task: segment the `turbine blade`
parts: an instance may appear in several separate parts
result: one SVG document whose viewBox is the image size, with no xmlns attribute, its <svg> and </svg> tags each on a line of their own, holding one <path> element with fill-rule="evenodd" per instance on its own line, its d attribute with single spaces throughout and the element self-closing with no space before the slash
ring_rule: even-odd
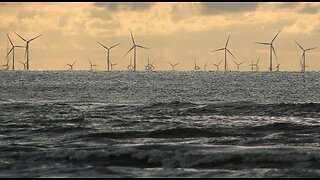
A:
<svg viewBox="0 0 320 180">
<path fill-rule="evenodd" d="M 90 64 L 91 66 L 92 64 L 90 60 L 89 58 L 88 60 Z"/>
<path fill-rule="evenodd" d="M 294 42 L 297 44 L 304 52 L 304 50 L 300 44 L 296 41 Z"/>
<path fill-rule="evenodd" d="M 241 62 L 241 63 L 238 64 L 241 65 L 245 62 Z"/>
<path fill-rule="evenodd" d="M 233 55 L 229 49 L 226 50 L 231 54 L 234 59 L 236 59 L 234 55 Z"/>
<path fill-rule="evenodd" d="M 27 40 L 25 39 L 15 32 L 14 32 L 16 35 L 20 37 L 23 41 L 27 42 Z"/>
<path fill-rule="evenodd" d="M 227 47 L 229 40 L 230 36 L 229 34 L 227 41 L 225 45 L 225 49 Z"/>
<path fill-rule="evenodd" d="M 180 65 L 178 64 L 180 63 L 176 63 L 176 64 L 173 65 L 175 66 Z"/>
<path fill-rule="evenodd" d="M 141 46 L 142 45 L 135 45 L 138 47 L 146 49 L 150 49 L 149 48 Z"/>
<path fill-rule="evenodd" d="M 136 46 L 132 46 L 132 48 L 128 50 L 128 52 L 123 56 L 125 56 Z"/>
<path fill-rule="evenodd" d="M 29 40 L 29 42 L 30 42 L 42 36 L 43 35 L 38 35 L 40 36 L 37 36 Z"/>
<path fill-rule="evenodd" d="M 13 46 L 7 54 L 5 58 L 7 58 L 12 51 L 13 51 L 14 47 Z"/>
<path fill-rule="evenodd" d="M 220 65 L 223 60 L 222 60 L 217 64 Z"/>
<path fill-rule="evenodd" d="M 221 49 L 217 49 L 210 52 L 213 52 L 220 51 L 226 49 L 224 48 L 219 48 Z"/>
<path fill-rule="evenodd" d="M 280 29 L 278 32 L 271 42 L 272 43 L 274 41 L 281 31 Z"/>
<path fill-rule="evenodd" d="M 97 43 L 98 43 L 103 47 L 106 49 L 109 49 L 101 43 L 97 41 Z"/>
<path fill-rule="evenodd" d="M 255 42 L 253 43 L 265 45 L 270 45 L 270 43 L 259 42 Z"/>
<path fill-rule="evenodd" d="M 110 49 L 111 49 L 119 45 L 120 43 L 117 44 L 109 48 Z"/>
<path fill-rule="evenodd" d="M 133 44 L 136 45 L 134 39 L 131 29 L 130 30 L 131 36 Z"/>
<path fill-rule="evenodd" d="M 273 46 L 272 45 L 272 50 L 274 53 L 277 60 L 278 60 L 278 58 L 275 50 Z"/>
<path fill-rule="evenodd" d="M 312 50 L 318 48 L 316 47 L 312 48 L 309 48 L 304 51 L 307 51 Z"/>
<path fill-rule="evenodd" d="M 75 62 L 71 65 L 73 66 L 77 61 L 73 61 Z"/>
<path fill-rule="evenodd" d="M 256 65 L 258 65 L 258 64 L 260 60 L 260 56 L 257 61 Z"/>
<path fill-rule="evenodd" d="M 169 62 L 168 62 L 171 66 L 175 66 Z"/>
<path fill-rule="evenodd" d="M 10 37 L 8 33 L 7 32 L 7 36 L 9 40 L 11 45 L 14 46 L 13 42 L 12 42 Z"/>
<path fill-rule="evenodd" d="M 13 46 L 15 47 L 24 48 L 26 46 Z"/>
</svg>

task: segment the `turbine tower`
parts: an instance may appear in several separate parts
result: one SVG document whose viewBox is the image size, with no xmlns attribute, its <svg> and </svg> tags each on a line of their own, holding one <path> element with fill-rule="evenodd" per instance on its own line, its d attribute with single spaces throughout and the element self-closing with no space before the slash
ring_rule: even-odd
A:
<svg viewBox="0 0 320 180">
<path fill-rule="evenodd" d="M 204 71 L 207 71 L 207 66 L 208 60 L 207 60 L 204 66 Z"/>
<path fill-rule="evenodd" d="M 8 33 L 7 36 L 7 37 L 12 47 L 11 48 L 7 54 L 6 57 L 7 58 L 12 51 L 13 62 L 11 63 L 13 63 L 12 66 L 12 70 L 15 70 L 15 48 L 21 48 L 25 46 L 15 46 L 12 41 Z"/>
<path fill-rule="evenodd" d="M 179 63 L 173 64 L 169 62 L 168 62 L 171 66 L 172 67 L 172 71 L 175 71 L 175 66 L 179 65 Z"/>
<path fill-rule="evenodd" d="M 194 69 L 196 71 L 200 70 L 200 68 L 201 67 L 197 66 L 195 58 L 194 59 L 194 64 L 195 62 Z"/>
<path fill-rule="evenodd" d="M 237 63 L 237 62 L 233 60 L 233 61 L 237 66 L 237 71 L 239 71 L 239 66 L 243 64 L 245 62 Z"/>
<path fill-rule="evenodd" d="M 22 40 L 26 42 L 26 47 L 25 45 L 26 49 L 25 54 L 27 66 L 27 70 L 29 70 L 29 43 L 34 40 L 42 36 L 43 35 L 40 35 L 28 40 L 25 39 L 21 36 L 15 32 L 14 33 L 18 36 L 22 39 Z"/>
<path fill-rule="evenodd" d="M 270 46 L 270 63 L 269 70 L 272 71 L 272 52 L 274 52 L 274 54 L 277 60 L 278 60 L 278 58 L 274 48 L 273 43 L 281 31 L 280 29 L 278 32 L 272 40 L 271 42 L 254 42 L 257 44 L 267 45 Z"/>
<path fill-rule="evenodd" d="M 73 70 L 73 67 L 76 62 L 75 60 L 73 63 L 74 64 L 68 64 L 66 65 L 70 66 L 70 70 Z"/>
<path fill-rule="evenodd" d="M 110 50 L 115 47 L 119 45 L 120 43 L 117 44 L 110 47 L 109 48 L 104 45 L 101 43 L 97 41 L 97 43 L 101 45 L 101 46 L 107 50 L 107 63 L 106 61 L 107 65 L 107 71 L 110 71 Z"/>
<path fill-rule="evenodd" d="M 136 71 L 136 51 L 137 47 L 145 49 L 149 49 L 149 48 L 141 46 L 141 45 L 136 44 L 132 33 L 130 29 L 130 31 L 133 45 L 124 56 L 125 56 L 132 50 L 134 50 L 134 60 L 133 71 Z"/>
<path fill-rule="evenodd" d="M 223 60 L 221 60 L 218 64 L 214 64 L 212 65 L 216 66 L 218 72 L 219 70 L 219 66 Z"/>
<path fill-rule="evenodd" d="M 95 66 L 99 66 L 98 65 L 92 64 L 91 60 L 89 58 L 88 60 L 90 64 L 90 71 L 93 71 L 93 67 Z"/>
<path fill-rule="evenodd" d="M 233 55 L 229 49 L 227 48 L 230 36 L 231 35 L 229 35 L 226 43 L 224 48 L 221 48 L 216 50 L 210 51 L 213 52 L 220 51 L 224 50 L 225 58 L 225 68 L 224 68 L 226 73 L 227 69 L 228 70 L 227 66 L 228 68 L 227 59 L 227 52 L 232 55 L 233 58 L 235 59 L 234 55 Z"/>
<path fill-rule="evenodd" d="M 295 41 L 296 44 L 300 47 L 303 52 L 302 57 L 300 62 L 302 70 L 301 68 L 302 73 L 303 72 L 305 72 L 306 62 L 306 52 L 310 50 L 316 49 L 318 47 L 316 47 L 305 49 L 297 42 Z"/>
</svg>

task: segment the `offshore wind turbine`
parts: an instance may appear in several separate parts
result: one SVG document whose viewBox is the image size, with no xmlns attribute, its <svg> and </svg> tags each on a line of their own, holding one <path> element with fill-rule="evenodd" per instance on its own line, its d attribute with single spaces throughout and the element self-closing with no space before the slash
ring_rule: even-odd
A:
<svg viewBox="0 0 320 180">
<path fill-rule="evenodd" d="M 74 64 L 68 64 L 66 65 L 70 66 L 70 70 L 73 70 L 73 67 L 76 62 L 75 60 L 73 63 Z"/>
<path fill-rule="evenodd" d="M 254 69 L 253 67 L 256 65 L 253 63 L 253 59 L 252 62 L 249 66 L 251 66 L 251 71 L 255 70 Z"/>
<path fill-rule="evenodd" d="M 233 60 L 233 61 L 237 66 L 237 71 L 239 71 L 239 66 L 243 64 L 245 62 L 237 63 L 237 62 Z"/>
<path fill-rule="evenodd" d="M 168 62 L 172 68 L 172 71 L 175 71 L 175 66 L 179 65 L 179 63 L 173 64 L 169 62 Z"/>
<path fill-rule="evenodd" d="M 127 68 L 129 71 L 133 71 L 132 58 L 130 58 L 130 63 L 127 67 Z"/>
<path fill-rule="evenodd" d="M 101 46 L 107 50 L 107 63 L 106 61 L 107 65 L 107 71 L 110 71 L 110 50 L 115 47 L 119 45 L 120 43 L 117 44 L 110 47 L 107 47 L 101 43 L 97 41 L 97 43 L 101 45 Z"/>
<path fill-rule="evenodd" d="M 92 64 L 91 60 L 89 58 L 88 60 L 90 64 L 90 71 L 93 71 L 93 67 L 95 66 L 99 66 L 98 65 Z"/>
<path fill-rule="evenodd" d="M 221 60 L 218 64 L 214 64 L 212 65 L 216 66 L 218 72 L 219 70 L 219 66 L 223 60 Z"/>
<path fill-rule="evenodd" d="M 136 43 L 133 36 L 131 29 L 130 31 L 133 45 L 124 56 L 125 56 L 132 50 L 134 50 L 134 60 L 133 71 L 136 71 L 136 51 L 137 47 L 139 48 L 148 49 L 149 49 L 149 48 L 136 44 Z"/>
<path fill-rule="evenodd" d="M 25 39 L 21 36 L 15 32 L 14 33 L 18 36 L 22 39 L 22 40 L 26 42 L 26 46 L 24 47 L 26 47 L 25 54 L 27 65 L 27 70 L 29 70 L 29 43 L 34 40 L 42 36 L 42 35 L 37 36 L 28 40 Z"/>
<path fill-rule="evenodd" d="M 306 52 L 317 48 L 318 47 L 316 47 L 305 49 L 297 42 L 295 41 L 296 44 L 300 47 L 303 52 L 302 57 L 300 63 L 302 68 L 301 71 L 304 72 L 305 72 L 306 62 Z"/>
<path fill-rule="evenodd" d="M 12 51 L 12 54 L 13 60 L 12 65 L 12 70 L 15 70 L 15 48 L 21 48 L 25 46 L 18 46 L 14 45 L 8 33 L 7 36 L 7 37 L 12 47 L 11 48 L 7 54 L 6 57 L 7 58 Z"/>
<path fill-rule="evenodd" d="M 276 52 L 274 48 L 273 43 L 281 31 L 280 29 L 278 32 L 272 40 L 271 42 L 254 42 L 257 44 L 267 45 L 270 46 L 270 63 L 269 70 L 272 71 L 272 52 L 274 52 L 274 54 L 277 60 L 278 60 L 278 58 Z"/>
<path fill-rule="evenodd" d="M 154 60 L 151 64 L 148 56 L 148 63 L 145 67 L 147 72 L 148 71 L 153 71 L 155 69 L 153 65 L 155 61 Z"/>
<path fill-rule="evenodd" d="M 24 66 L 24 70 L 26 70 L 26 62 L 24 63 L 20 61 L 18 62 Z"/>
<path fill-rule="evenodd" d="M 224 48 L 217 49 L 210 52 L 213 52 L 220 51 L 224 50 L 225 58 L 225 69 L 224 67 L 225 71 L 225 73 L 228 69 L 227 66 L 228 68 L 227 59 L 227 52 L 232 55 L 232 56 L 235 60 L 235 57 L 228 48 L 227 45 L 228 47 L 229 38 L 230 40 L 230 35 L 229 35 Z"/>
<path fill-rule="evenodd" d="M 207 60 L 204 66 L 204 71 L 208 70 L 206 69 L 208 61 L 209 60 Z"/>
<path fill-rule="evenodd" d="M 280 64 L 279 62 L 276 66 L 277 71 L 279 71 L 279 68 Z"/>
<path fill-rule="evenodd" d="M 201 67 L 197 66 L 195 58 L 194 59 L 194 64 L 195 62 L 194 69 L 196 71 L 200 70 L 200 68 Z"/>
<path fill-rule="evenodd" d="M 112 71 L 113 70 L 113 66 L 117 65 L 117 63 L 113 63 L 110 61 L 109 60 L 110 64 L 110 70 Z"/>
<path fill-rule="evenodd" d="M 257 64 L 253 64 L 256 66 L 256 71 L 259 71 L 259 67 L 258 62 L 259 64 L 260 57 L 259 57 L 256 63 Z"/>
</svg>

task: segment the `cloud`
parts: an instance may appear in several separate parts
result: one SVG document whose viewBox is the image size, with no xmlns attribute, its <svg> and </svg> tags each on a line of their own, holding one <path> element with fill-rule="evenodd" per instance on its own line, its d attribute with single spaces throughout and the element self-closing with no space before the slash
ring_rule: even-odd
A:
<svg viewBox="0 0 320 180">
<path fill-rule="evenodd" d="M 256 10 L 259 5 L 259 3 L 248 3 L 232 2 L 234 3 L 228 2 L 205 2 L 200 4 L 201 8 L 201 13 L 207 15 L 212 15 L 224 13 L 236 13 L 241 12 L 252 11 Z"/>
<path fill-rule="evenodd" d="M 98 2 L 94 4 L 99 7 L 104 7 L 111 11 L 129 10 L 134 11 L 142 11 L 150 9 L 152 7 L 153 3 L 147 3 L 143 2 L 137 3 L 139 2 L 131 3 L 124 3 L 108 2 L 110 3 L 102 2 Z"/>
<path fill-rule="evenodd" d="M 306 5 L 301 9 L 297 12 L 299 13 L 312 14 L 317 14 L 319 11 L 319 6 L 313 6 L 310 4 L 308 4 Z"/>
</svg>

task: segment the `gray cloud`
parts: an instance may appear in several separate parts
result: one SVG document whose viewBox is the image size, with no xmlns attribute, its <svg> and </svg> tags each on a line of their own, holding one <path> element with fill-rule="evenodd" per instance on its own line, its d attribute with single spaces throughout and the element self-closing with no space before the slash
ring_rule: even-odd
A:
<svg viewBox="0 0 320 180">
<path fill-rule="evenodd" d="M 201 8 L 202 12 L 200 13 L 208 15 L 212 14 L 229 13 L 233 13 L 249 11 L 253 11 L 258 7 L 259 3 L 252 2 L 254 3 L 248 2 L 203 2 L 205 3 L 201 3 Z"/>
<path fill-rule="evenodd" d="M 141 11 L 150 9 L 152 7 L 153 3 L 147 2 L 139 2 L 129 3 L 108 2 L 99 2 L 95 3 L 95 5 L 100 7 L 104 7 L 111 11 L 128 10 L 137 11 Z"/>
<path fill-rule="evenodd" d="M 297 12 L 299 13 L 310 14 L 315 14 L 319 12 L 319 7 L 317 6 L 312 6 L 309 4 L 306 5 L 301 9 Z"/>
</svg>

